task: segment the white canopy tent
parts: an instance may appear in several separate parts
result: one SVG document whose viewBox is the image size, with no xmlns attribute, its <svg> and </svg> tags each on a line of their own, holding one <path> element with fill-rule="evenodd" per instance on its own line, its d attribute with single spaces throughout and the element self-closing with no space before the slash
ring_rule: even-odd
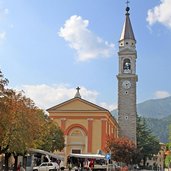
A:
<svg viewBox="0 0 171 171">
<path fill-rule="evenodd" d="M 105 155 L 97 154 L 80 154 L 70 153 L 69 157 L 70 155 L 70 157 L 83 158 L 97 159 L 105 159 Z"/>
<path fill-rule="evenodd" d="M 63 162 L 64 158 L 65 157 L 52 153 L 48 152 L 43 150 L 31 148 L 29 148 L 28 152 L 34 153 L 38 153 L 43 154 L 50 157 L 60 160 L 62 160 Z"/>
</svg>

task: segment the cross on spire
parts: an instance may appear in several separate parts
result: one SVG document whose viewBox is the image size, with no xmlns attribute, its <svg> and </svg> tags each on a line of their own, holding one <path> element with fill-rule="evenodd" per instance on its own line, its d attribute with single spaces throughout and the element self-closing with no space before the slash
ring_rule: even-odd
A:
<svg viewBox="0 0 171 171">
<path fill-rule="evenodd" d="M 80 87 L 75 88 L 77 89 L 78 92 L 80 89 Z"/>
<path fill-rule="evenodd" d="M 77 87 L 76 89 L 77 91 L 75 95 L 75 97 L 80 98 L 81 98 L 80 91 L 79 93 L 80 87 Z"/>
<path fill-rule="evenodd" d="M 129 3 L 131 3 L 127 0 L 126 3 L 127 5 L 126 10 L 126 14 L 129 15 L 129 9 L 130 11 Z"/>
<path fill-rule="evenodd" d="M 128 8 L 130 2 L 127 0 L 126 3 Z"/>
</svg>

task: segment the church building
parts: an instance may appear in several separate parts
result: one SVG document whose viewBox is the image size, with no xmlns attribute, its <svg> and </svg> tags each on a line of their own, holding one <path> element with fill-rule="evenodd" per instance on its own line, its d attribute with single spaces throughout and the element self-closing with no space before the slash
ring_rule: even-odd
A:
<svg viewBox="0 0 171 171">
<path fill-rule="evenodd" d="M 57 105 L 48 109 L 47 110 L 49 114 L 50 118 L 57 122 L 60 127 L 64 132 L 65 140 L 64 156 L 68 156 L 71 153 L 92 153 L 96 154 L 99 151 L 105 151 L 106 141 L 108 137 L 118 137 L 118 123 L 112 115 L 108 110 L 101 107 L 86 100 L 81 98 L 80 92 L 80 88 L 78 87 L 74 98 Z"/>
</svg>

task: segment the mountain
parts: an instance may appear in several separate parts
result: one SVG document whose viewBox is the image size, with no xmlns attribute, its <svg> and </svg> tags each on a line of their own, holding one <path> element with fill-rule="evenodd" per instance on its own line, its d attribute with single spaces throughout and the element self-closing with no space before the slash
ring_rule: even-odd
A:
<svg viewBox="0 0 171 171">
<path fill-rule="evenodd" d="M 137 104 L 137 114 L 146 118 L 150 118 L 161 119 L 170 115 L 171 115 L 171 96 L 168 96 L 170 97 L 159 99 L 154 99 L 145 101 L 141 103 Z M 117 119 L 117 110 L 113 110 L 112 112 L 111 110 L 112 115 L 116 117 Z"/>
<path fill-rule="evenodd" d="M 165 143 L 169 142 L 169 138 L 168 140 L 169 134 L 169 124 L 171 124 L 171 115 L 168 116 L 161 119 L 147 118 L 145 118 L 146 122 L 148 127 L 152 132 L 160 141 L 160 142 Z"/>
<path fill-rule="evenodd" d="M 148 118 L 154 118 L 161 119 L 170 115 L 171 115 L 171 96 L 166 98 L 160 99 L 156 99 L 148 100 L 142 103 L 139 103 L 137 106 L 137 111 L 138 115 Z"/>
</svg>

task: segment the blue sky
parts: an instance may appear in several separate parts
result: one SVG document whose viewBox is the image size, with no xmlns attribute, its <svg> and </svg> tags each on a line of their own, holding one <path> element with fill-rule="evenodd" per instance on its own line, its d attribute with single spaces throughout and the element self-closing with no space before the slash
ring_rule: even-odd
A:
<svg viewBox="0 0 171 171">
<path fill-rule="evenodd" d="M 116 108 L 117 104 L 117 80 L 116 76 L 118 72 L 118 43 L 125 18 L 125 14 L 126 0 L 24 0 L 0 0 L 0 68 L 4 75 L 9 81 L 9 87 L 19 90 L 24 90 L 26 96 L 31 98 L 40 107 L 45 109 L 74 97 L 76 92 L 75 87 L 80 86 L 81 88 L 80 92 L 83 98 L 110 110 Z M 144 0 L 142 1 L 132 0 L 129 5 L 131 9 L 130 14 L 132 25 L 137 43 L 137 73 L 138 77 L 137 90 L 137 102 L 139 103 L 149 99 L 160 98 L 166 97 L 171 95 L 171 82 L 170 78 L 171 68 L 171 9 L 171 0 Z"/>
</svg>

